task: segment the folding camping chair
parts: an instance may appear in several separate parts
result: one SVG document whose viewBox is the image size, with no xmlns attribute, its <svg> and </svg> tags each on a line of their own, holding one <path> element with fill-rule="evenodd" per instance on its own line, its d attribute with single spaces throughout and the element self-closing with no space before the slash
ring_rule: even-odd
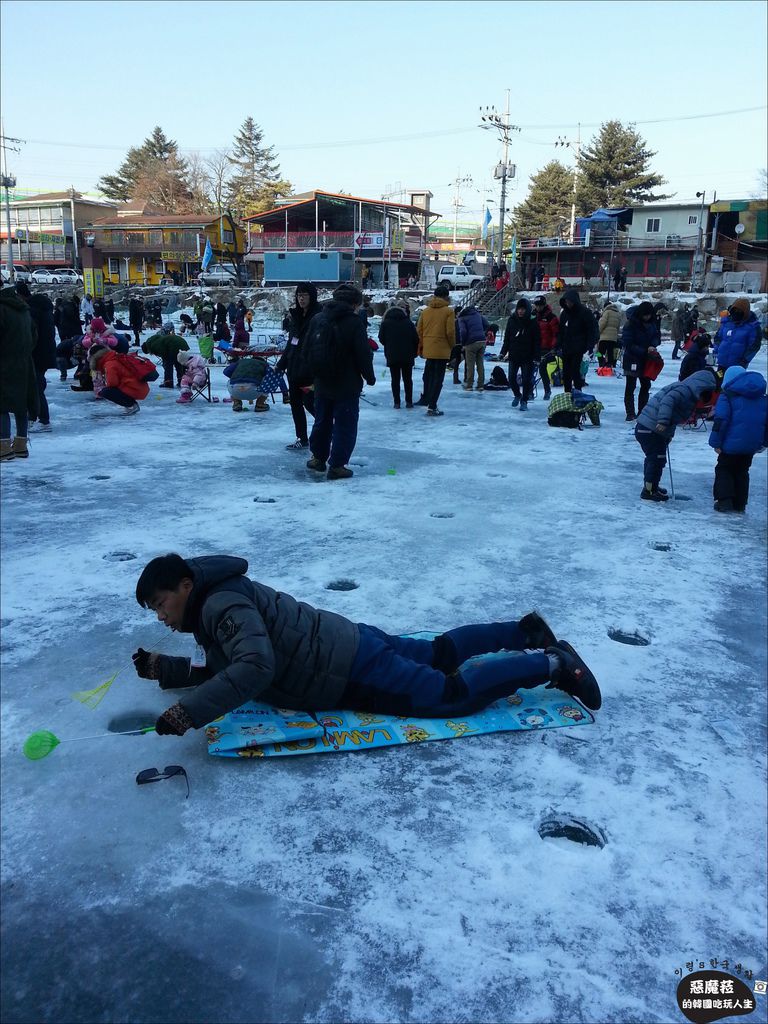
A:
<svg viewBox="0 0 768 1024">
<path fill-rule="evenodd" d="M 210 404 L 213 400 L 211 390 L 210 367 L 206 365 L 205 372 L 205 379 L 203 383 L 199 385 L 192 383 L 191 388 L 190 402 L 194 402 L 195 398 L 200 397 Z"/>
<path fill-rule="evenodd" d="M 683 429 L 697 430 L 706 429 L 713 417 L 714 406 L 719 395 L 718 391 L 708 403 L 701 400 L 697 403 L 689 419 L 682 424 Z"/>
</svg>

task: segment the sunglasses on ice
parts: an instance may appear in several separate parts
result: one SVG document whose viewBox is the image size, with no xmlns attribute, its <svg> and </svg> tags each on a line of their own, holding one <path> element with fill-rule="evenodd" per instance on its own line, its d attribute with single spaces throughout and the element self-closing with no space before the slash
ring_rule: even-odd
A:
<svg viewBox="0 0 768 1024">
<path fill-rule="evenodd" d="M 179 765 L 171 765 L 165 767 L 162 773 L 155 768 L 144 769 L 137 774 L 136 779 L 137 785 L 143 785 L 174 777 L 178 775 L 183 776 L 187 787 L 187 799 L 190 792 L 187 774 L 184 768 Z"/>
</svg>

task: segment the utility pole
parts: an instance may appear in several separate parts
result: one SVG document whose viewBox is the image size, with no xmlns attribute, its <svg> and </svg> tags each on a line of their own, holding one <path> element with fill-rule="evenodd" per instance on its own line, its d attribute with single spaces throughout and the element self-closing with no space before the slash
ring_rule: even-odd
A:
<svg viewBox="0 0 768 1024">
<path fill-rule="evenodd" d="M 13 283 L 14 275 L 11 226 L 10 215 L 10 204 L 9 191 L 16 186 L 16 179 L 8 174 L 7 163 L 7 151 L 19 152 L 18 146 L 23 140 L 5 136 L 3 127 L 0 122 L 0 148 L 2 148 L 2 174 L 0 178 L 0 184 L 5 190 L 6 229 L 7 235 L 7 257 L 6 262 L 9 278 L 9 283 Z"/>
<path fill-rule="evenodd" d="M 575 217 L 577 186 L 579 167 L 580 149 L 581 145 L 580 136 L 580 122 L 578 127 L 576 140 L 569 140 L 561 135 L 555 142 L 555 147 L 574 148 L 576 161 L 574 171 L 573 199 L 571 209 L 571 215 L 569 235 L 569 242 L 573 244 L 575 233 Z"/>
<path fill-rule="evenodd" d="M 521 130 L 519 126 L 510 124 L 510 89 L 506 93 L 506 112 L 500 115 L 494 106 L 480 108 L 481 120 L 481 129 L 495 129 L 503 146 L 503 158 L 501 163 L 497 165 L 494 171 L 494 177 L 501 180 L 501 190 L 499 220 L 499 249 L 498 260 L 500 265 L 503 261 L 503 240 L 506 204 L 507 179 L 515 176 L 515 165 L 508 163 L 510 138 L 512 132 Z"/>
<path fill-rule="evenodd" d="M 694 265 L 695 271 L 693 277 L 697 290 L 703 278 L 703 273 L 705 260 L 704 253 L 704 231 L 703 220 L 706 191 L 696 192 L 696 198 L 700 198 L 701 202 L 698 223 L 697 243 L 696 252 L 694 259 Z"/>
<path fill-rule="evenodd" d="M 472 185 L 472 178 L 468 175 L 461 177 L 460 171 L 456 179 L 451 183 L 457 187 L 453 204 L 454 208 L 453 235 L 453 244 L 455 249 L 457 242 L 457 235 L 458 213 L 460 206 L 460 187 L 463 185 Z"/>
</svg>

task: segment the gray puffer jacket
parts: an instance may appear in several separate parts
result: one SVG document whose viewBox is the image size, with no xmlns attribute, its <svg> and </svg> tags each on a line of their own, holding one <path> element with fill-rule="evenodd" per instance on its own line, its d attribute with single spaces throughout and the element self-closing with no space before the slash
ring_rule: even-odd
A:
<svg viewBox="0 0 768 1024">
<path fill-rule="evenodd" d="M 161 655 L 158 659 L 159 682 L 163 689 L 196 687 L 180 701 L 197 729 L 252 699 L 295 710 L 316 710 L 334 707 L 346 687 L 359 642 L 358 626 L 336 613 L 320 610 L 245 577 L 249 564 L 242 558 L 227 556 L 207 556 L 187 561 L 194 571 L 194 584 L 186 608 L 181 632 L 191 632 L 206 651 L 206 668 L 191 668 L 189 659 Z"/>
<path fill-rule="evenodd" d="M 655 430 L 658 424 L 666 424 L 666 429 L 659 434 L 669 441 L 674 437 L 676 427 L 687 421 L 704 392 L 713 390 L 717 387 L 716 378 L 713 371 L 707 369 L 694 373 L 682 381 L 678 381 L 659 390 L 648 402 L 637 418 L 637 428 L 641 430 Z"/>
</svg>

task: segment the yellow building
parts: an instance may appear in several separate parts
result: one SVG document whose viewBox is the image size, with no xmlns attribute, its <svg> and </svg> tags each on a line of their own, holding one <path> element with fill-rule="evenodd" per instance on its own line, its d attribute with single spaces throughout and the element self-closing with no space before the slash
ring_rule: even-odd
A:
<svg viewBox="0 0 768 1024">
<path fill-rule="evenodd" d="M 110 284 L 156 285 L 164 281 L 182 283 L 194 280 L 201 269 L 201 262 L 209 240 L 213 254 L 213 261 L 237 267 L 242 263 L 245 251 L 245 231 L 226 214 L 214 217 L 210 215 L 173 215 L 154 212 L 146 203 L 130 202 L 118 207 L 114 214 L 93 221 L 84 231 L 86 244 L 94 249 L 95 265 L 102 265 L 104 282 Z"/>
</svg>

